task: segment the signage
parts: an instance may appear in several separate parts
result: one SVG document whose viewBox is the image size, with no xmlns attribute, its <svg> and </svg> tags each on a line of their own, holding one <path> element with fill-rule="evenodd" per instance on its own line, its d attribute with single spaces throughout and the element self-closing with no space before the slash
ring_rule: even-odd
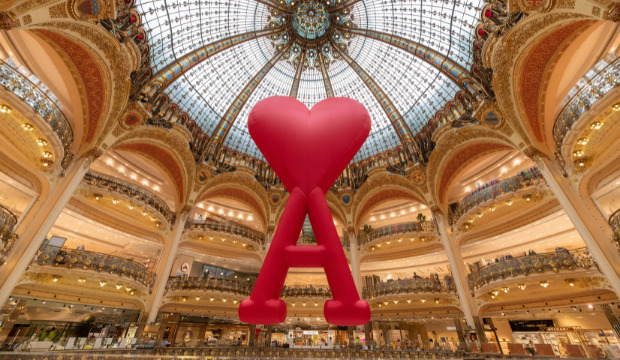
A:
<svg viewBox="0 0 620 360">
<path fill-rule="evenodd" d="M 303 330 L 303 335 L 318 335 L 318 331 L 313 331 L 305 330 L 304 332 Z"/>
<path fill-rule="evenodd" d="M 190 264 L 186 262 L 181 265 L 181 271 L 184 273 L 188 273 L 190 270 Z"/>
<path fill-rule="evenodd" d="M 451 331 L 456 331 L 456 327 L 452 327 L 448 326 L 446 329 L 446 330 Z"/>
<path fill-rule="evenodd" d="M 510 327 L 513 332 L 536 332 L 541 331 L 546 328 L 554 327 L 554 323 L 553 320 L 547 319 L 543 319 L 539 320 L 519 320 L 509 321 Z"/>
<path fill-rule="evenodd" d="M 549 327 L 541 330 L 549 332 L 564 332 L 575 331 L 575 328 L 573 327 Z"/>
</svg>

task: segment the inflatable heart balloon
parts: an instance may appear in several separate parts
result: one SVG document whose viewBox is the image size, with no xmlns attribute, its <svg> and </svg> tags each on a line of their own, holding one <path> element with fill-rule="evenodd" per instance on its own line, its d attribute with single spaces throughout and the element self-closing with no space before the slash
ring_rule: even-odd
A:
<svg viewBox="0 0 620 360">
<path fill-rule="evenodd" d="M 291 97 L 271 97 L 257 103 L 249 115 L 248 125 L 251 136 L 290 194 L 288 201 L 250 298 L 240 304 L 239 315 L 243 322 L 257 324 L 275 324 L 283 322 L 286 317 L 286 304 L 279 298 L 289 267 L 323 267 L 334 299 L 325 302 L 324 313 L 327 322 L 336 325 L 361 325 L 369 321 L 371 313 L 367 302 L 360 299 L 353 281 L 344 252 L 325 199 L 325 194 L 355 155 L 368 136 L 371 126 L 369 113 L 359 102 L 346 98 L 329 98 L 318 103 L 310 110 L 302 103 Z M 296 246 L 306 214 L 308 215 L 317 241 L 317 246 Z"/>
</svg>

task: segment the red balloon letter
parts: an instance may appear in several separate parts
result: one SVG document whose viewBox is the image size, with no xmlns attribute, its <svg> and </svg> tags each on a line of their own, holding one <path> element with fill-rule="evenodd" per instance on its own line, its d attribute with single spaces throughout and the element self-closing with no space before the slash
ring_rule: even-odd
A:
<svg viewBox="0 0 620 360">
<path fill-rule="evenodd" d="M 257 103 L 249 115 L 248 125 L 251 136 L 290 194 L 287 204 L 250 298 L 240 304 L 239 315 L 243 322 L 257 324 L 281 324 L 286 318 L 286 304 L 279 298 L 289 267 L 323 267 L 333 296 L 324 306 L 324 314 L 327 322 L 336 325 L 362 325 L 370 320 L 370 308 L 367 302 L 359 298 L 341 244 L 325 199 L 326 193 L 365 141 L 370 131 L 370 117 L 364 106 L 354 100 L 346 98 L 329 98 L 318 103 L 309 111 L 304 104 L 291 97 L 271 97 Z M 317 240 L 317 246 L 296 246 L 307 213 Z"/>
</svg>

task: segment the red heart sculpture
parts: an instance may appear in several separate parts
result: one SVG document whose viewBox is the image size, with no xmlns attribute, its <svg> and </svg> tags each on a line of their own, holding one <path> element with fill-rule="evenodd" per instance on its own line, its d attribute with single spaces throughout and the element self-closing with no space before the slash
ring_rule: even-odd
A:
<svg viewBox="0 0 620 360">
<path fill-rule="evenodd" d="M 320 102 L 310 110 L 302 103 L 290 97 L 273 97 L 261 101 L 252 109 L 248 122 L 249 131 L 256 144 L 289 191 L 290 195 L 250 298 L 241 302 L 238 315 L 242 321 L 255 324 L 274 324 L 284 322 L 286 315 L 286 304 L 279 298 L 289 267 L 323 267 L 333 296 L 324 306 L 324 316 L 329 323 L 337 325 L 360 325 L 369 321 L 371 313 L 368 303 L 359 298 L 354 282 L 325 198 L 325 194 L 362 145 L 370 132 L 370 117 L 364 107 L 356 101 L 346 98 L 330 98 Z M 300 246 L 296 244 L 307 213 L 317 240 L 317 246 Z"/>
<path fill-rule="evenodd" d="M 354 156 L 367 138 L 371 127 L 370 116 L 362 104 L 350 98 L 329 98 L 317 103 L 310 111 L 302 102 L 290 97 L 271 97 L 257 103 L 249 115 L 248 126 L 250 134 L 268 162 L 277 174 L 289 192 L 295 187 L 299 187 L 307 195 L 314 188 L 318 186 L 326 193 Z M 269 119 L 269 121 L 260 121 L 256 119 Z"/>
</svg>

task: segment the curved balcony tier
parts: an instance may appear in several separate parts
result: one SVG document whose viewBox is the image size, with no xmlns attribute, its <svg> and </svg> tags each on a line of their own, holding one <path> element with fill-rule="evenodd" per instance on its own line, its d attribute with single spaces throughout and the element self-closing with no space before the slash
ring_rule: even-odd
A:
<svg viewBox="0 0 620 360">
<path fill-rule="evenodd" d="M 207 220 L 188 220 L 185 228 L 194 231 L 199 231 L 220 233 L 224 233 L 236 236 L 246 240 L 252 241 L 258 245 L 264 245 L 265 240 L 265 236 L 258 232 L 240 225 L 232 223 L 223 223 Z"/>
<path fill-rule="evenodd" d="M 365 286 L 363 290 L 363 298 L 374 298 L 389 295 L 407 294 L 428 293 L 454 293 L 456 290 L 453 279 L 449 277 L 445 277 L 443 281 L 426 278 L 420 278 L 402 279 L 387 281 L 381 281 L 369 286 Z"/>
<path fill-rule="evenodd" d="M 365 248 L 369 248 L 377 243 L 398 237 L 408 236 L 421 237 L 430 237 L 437 234 L 437 226 L 435 221 L 420 221 L 415 222 L 408 222 L 389 225 L 374 229 L 369 232 L 363 231 L 359 233 L 359 245 Z"/>
<path fill-rule="evenodd" d="M 282 290 L 281 297 L 286 298 L 318 298 L 332 298 L 331 289 L 328 287 L 317 286 L 317 287 L 311 285 L 309 286 L 302 285 L 302 286 L 297 285 L 287 286 L 285 285 Z"/>
<path fill-rule="evenodd" d="M 9 91 L 14 94 L 31 107 L 50 127 L 60 141 L 64 150 L 62 162 L 62 167 L 65 169 L 72 157 L 71 148 L 73 141 L 73 131 L 68 121 L 55 102 L 47 95 L 47 91 L 42 89 L 31 81 L 24 75 L 4 61 L 0 60 L 0 84 Z"/>
<path fill-rule="evenodd" d="M 58 247 L 44 244 L 39 250 L 33 261 L 36 264 L 43 266 L 47 265 L 57 267 L 65 267 L 68 269 L 77 269 L 90 270 L 98 272 L 106 272 L 121 277 L 125 277 L 138 282 L 146 286 L 152 286 L 155 275 L 143 265 L 130 259 L 120 257 L 111 255 L 81 250 L 76 250 Z"/>
<path fill-rule="evenodd" d="M 617 245 L 620 245 L 620 209 L 618 209 L 610 216 L 609 220 L 609 224 L 611 227 L 613 231 L 614 235 L 614 241 L 615 239 Z"/>
<path fill-rule="evenodd" d="M 534 167 L 515 176 L 498 182 L 491 185 L 477 190 L 467 195 L 459 202 L 451 205 L 448 216 L 451 225 L 457 224 L 461 219 L 474 212 L 478 207 L 489 204 L 496 201 L 504 195 L 519 192 L 525 189 L 534 189 L 538 186 L 545 183 L 544 179 L 538 169 Z"/>
<path fill-rule="evenodd" d="M 131 202 L 134 201 L 139 202 L 154 210 L 158 213 L 170 224 L 174 223 L 176 216 L 174 212 L 169 208 L 166 202 L 155 194 L 136 185 L 126 181 L 110 176 L 91 170 L 89 170 L 82 181 L 83 183 L 124 197 Z"/>
<path fill-rule="evenodd" d="M 522 256 L 488 264 L 478 268 L 469 264 L 472 271 L 468 276 L 469 287 L 472 291 L 480 288 L 490 283 L 503 280 L 510 277 L 527 276 L 531 274 L 550 272 L 550 271 L 557 272 L 565 270 L 570 271 L 581 269 L 590 269 L 594 268 L 598 269 L 597 265 L 589 254 L 587 248 L 583 248 L 572 250 L 567 250 L 559 247 L 555 252 Z"/>
<path fill-rule="evenodd" d="M 195 290 L 204 291 L 223 292 L 236 294 L 244 296 L 250 296 L 253 287 L 252 284 L 241 281 L 203 277 L 169 277 L 166 287 L 169 291 L 186 290 L 191 291 Z"/>
<path fill-rule="evenodd" d="M 0 204 L 0 257 L 2 257 L 8 253 L 12 247 L 17 237 L 17 236 L 14 232 L 14 228 L 17 222 L 17 217 L 8 209 Z"/>
</svg>

